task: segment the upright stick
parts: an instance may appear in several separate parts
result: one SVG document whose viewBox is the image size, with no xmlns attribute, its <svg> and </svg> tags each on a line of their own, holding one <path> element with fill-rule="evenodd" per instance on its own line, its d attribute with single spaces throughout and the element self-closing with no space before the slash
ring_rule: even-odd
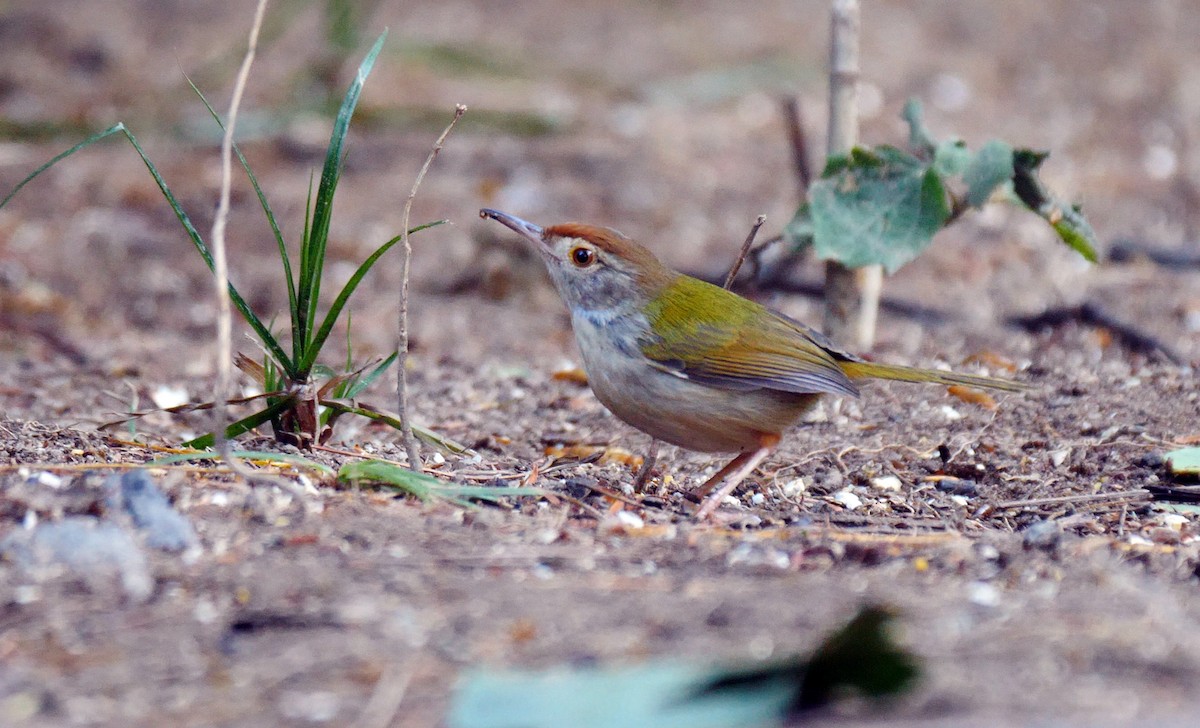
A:
<svg viewBox="0 0 1200 728">
<path fill-rule="evenodd" d="M 250 477 L 249 470 L 240 466 L 240 462 L 232 456 L 226 436 L 228 421 L 226 405 L 232 386 L 232 319 L 225 232 L 230 206 L 232 178 L 232 147 L 238 112 L 255 55 L 267 0 L 259 0 L 250 33 L 247 50 L 237 76 L 228 114 L 221 149 L 222 171 L 218 205 L 214 218 L 211 237 L 213 254 L 215 287 L 218 305 L 216 326 L 217 350 L 217 380 L 214 395 L 215 445 L 230 468 L 244 477 Z"/>
<path fill-rule="evenodd" d="M 412 205 L 421 182 L 454 126 L 467 110 L 466 105 L 458 104 L 454 116 L 435 143 L 418 174 L 405 204 L 402 222 L 401 286 L 398 319 L 397 368 L 397 412 L 401 422 L 402 435 L 410 469 L 420 473 L 422 466 L 407 404 L 407 376 L 406 371 L 409 342 L 408 320 L 409 274 L 412 251 L 409 238 L 410 217 Z"/>
<path fill-rule="evenodd" d="M 858 115 L 857 92 L 859 73 L 860 9 L 858 0 L 832 0 L 831 16 L 830 95 L 828 142 L 828 154 L 847 153 L 858 143 Z M 826 266 L 824 332 L 840 345 L 859 350 L 867 350 L 873 346 L 882 284 L 882 268 L 876 264 L 853 270 L 835 261 L 827 261 Z"/>
</svg>

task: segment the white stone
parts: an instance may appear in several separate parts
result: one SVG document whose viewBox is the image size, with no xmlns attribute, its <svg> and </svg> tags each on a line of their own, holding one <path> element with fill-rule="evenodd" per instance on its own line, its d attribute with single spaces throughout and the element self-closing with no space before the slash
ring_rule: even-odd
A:
<svg viewBox="0 0 1200 728">
<path fill-rule="evenodd" d="M 902 484 L 901 479 L 893 475 L 887 475 L 874 478 L 870 480 L 871 486 L 876 489 L 886 491 L 900 491 Z"/>
<path fill-rule="evenodd" d="M 856 510 L 862 506 L 862 499 L 848 488 L 843 488 L 832 495 L 832 499 L 842 505 L 849 510 Z"/>
</svg>

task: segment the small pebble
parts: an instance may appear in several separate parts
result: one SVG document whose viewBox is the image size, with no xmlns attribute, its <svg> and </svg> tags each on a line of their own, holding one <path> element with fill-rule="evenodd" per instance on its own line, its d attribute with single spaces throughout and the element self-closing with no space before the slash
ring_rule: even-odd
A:
<svg viewBox="0 0 1200 728">
<path fill-rule="evenodd" d="M 752 505 L 759 506 L 763 505 L 765 502 L 765 496 L 761 493 L 756 492 L 751 496 L 750 500 Z"/>
<path fill-rule="evenodd" d="M 943 416 L 947 421 L 954 422 L 962 419 L 963 415 L 950 405 L 943 405 L 940 409 Z"/>
<path fill-rule="evenodd" d="M 784 483 L 781 487 L 784 496 L 788 498 L 794 498 L 804 493 L 807 489 L 807 484 L 803 478 L 795 478 Z"/>
<path fill-rule="evenodd" d="M 901 479 L 893 475 L 888 475 L 871 479 L 870 483 L 873 488 L 885 491 L 900 491 L 902 484 Z"/>
<path fill-rule="evenodd" d="M 999 605 L 1001 596 L 1000 592 L 994 585 L 984 582 L 976 582 L 968 583 L 968 600 L 974 604 L 986 607 L 995 607 Z"/>
<path fill-rule="evenodd" d="M 1034 549 L 1048 551 L 1055 549 L 1059 544 L 1062 536 L 1061 527 L 1055 520 L 1041 520 L 1030 525 L 1021 532 L 1023 544 L 1027 549 Z"/>
<path fill-rule="evenodd" d="M 847 488 L 836 492 L 832 495 L 832 499 L 849 510 L 856 510 L 862 506 L 862 501 L 860 497 Z"/>
<path fill-rule="evenodd" d="M 46 471 L 38 471 L 31 479 L 39 485 L 57 489 L 61 487 L 63 483 L 63 479 L 56 474 Z"/>
<path fill-rule="evenodd" d="M 979 557 L 984 560 L 993 561 L 1000 559 L 1000 552 L 996 547 L 989 544 L 981 543 L 976 546 L 976 551 Z"/>
<path fill-rule="evenodd" d="M 606 514 L 599 524 L 599 532 L 609 534 L 617 534 L 644 528 L 644 520 L 635 513 L 623 509 L 615 512 Z"/>
<path fill-rule="evenodd" d="M 967 479 L 951 478 L 944 478 L 936 481 L 936 488 L 941 491 L 954 494 L 971 497 L 978 495 L 978 485 L 977 481 Z"/>
<path fill-rule="evenodd" d="M 183 386 L 159 385 L 151 394 L 151 398 L 157 408 L 166 409 L 186 404 L 190 401 L 190 396 L 187 389 Z"/>
<path fill-rule="evenodd" d="M 329 691 L 308 691 L 290 690 L 284 692 L 279 699 L 279 709 L 283 716 L 291 719 L 314 723 L 328 723 L 338 716 L 340 705 L 340 698 L 336 693 Z"/>
<path fill-rule="evenodd" d="M 1189 523 L 1189 519 L 1184 515 L 1177 513 L 1166 513 L 1162 515 L 1161 520 L 1164 526 L 1177 530 L 1181 530 L 1183 526 Z"/>
</svg>

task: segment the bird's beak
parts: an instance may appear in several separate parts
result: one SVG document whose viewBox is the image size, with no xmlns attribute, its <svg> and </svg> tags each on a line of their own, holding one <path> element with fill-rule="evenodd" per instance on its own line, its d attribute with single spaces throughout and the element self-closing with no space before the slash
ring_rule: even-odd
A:
<svg viewBox="0 0 1200 728">
<path fill-rule="evenodd" d="M 484 219 L 491 219 L 497 221 L 531 241 L 541 250 L 545 248 L 545 244 L 542 227 L 506 213 L 491 209 L 484 208 L 480 210 L 480 217 Z"/>
</svg>

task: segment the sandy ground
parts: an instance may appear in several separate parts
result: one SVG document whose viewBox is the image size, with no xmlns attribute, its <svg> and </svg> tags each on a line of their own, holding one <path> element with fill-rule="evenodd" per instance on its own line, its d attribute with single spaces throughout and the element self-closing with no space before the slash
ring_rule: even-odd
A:
<svg viewBox="0 0 1200 728">
<path fill-rule="evenodd" d="M 702 479 L 713 458 L 666 448 L 649 495 L 616 502 L 645 526 L 618 526 L 608 511 L 633 474 L 624 462 L 584 463 L 547 453 L 560 444 L 641 453 L 648 439 L 612 419 L 583 386 L 552 375 L 578 363 L 565 315 L 537 262 L 475 214 L 485 204 L 545 223 L 576 219 L 619 227 L 683 270 L 721 273 L 757 214 L 769 215 L 763 236 L 777 233 L 796 205 L 796 184 L 778 99 L 798 94 L 817 156 L 824 127 L 826 3 L 487 3 L 380 2 L 358 51 L 385 25 L 391 35 L 364 93 L 334 217 L 329 287 L 345 279 L 364 255 L 400 228 L 404 198 L 430 145 L 459 102 L 472 107 L 422 186 L 413 217 L 452 223 L 414 237 L 412 402 L 418 419 L 479 452 L 435 464 L 441 476 L 474 482 L 528 480 L 563 496 L 471 510 L 350 489 L 310 476 L 305 498 L 248 486 L 204 465 L 154 471 L 160 486 L 195 527 L 198 545 L 182 554 L 141 547 L 147 588 L 98 569 L 31 568 L 12 555 L 0 563 L 0 724 L 27 725 L 437 725 L 460 673 L 470 667 L 760 658 L 806 650 L 867 600 L 896 606 L 900 638 L 924 659 L 920 687 L 884 712 L 822 717 L 836 725 L 1190 725 L 1197 710 L 1197 524 L 1191 507 L 1150 504 L 1139 489 L 1168 480 L 1161 455 L 1200 436 L 1194 366 L 1200 356 L 1200 278 L 1194 265 L 1156 263 L 1144 251 L 1196 256 L 1199 102 L 1194 86 L 1200 14 L 1187 3 L 870 3 L 864 20 L 864 140 L 900 142 L 905 97 L 922 97 L 934 132 L 1053 150 L 1044 178 L 1067 198 L 1080 200 L 1103 242 L 1105 262 L 1091 267 L 1056 242 L 1037 218 L 1002 206 L 964 219 L 887 283 L 885 296 L 924 315 L 885 310 L 873 356 L 889 361 L 991 368 L 1035 385 L 988 410 L 934 388 L 873 385 L 860 400 L 830 400 L 792 434 L 715 524 L 693 524 L 678 489 Z M 31 524 L 95 517 L 126 527 L 102 485 L 114 465 L 148 462 L 207 422 L 150 415 L 128 430 L 97 434 L 96 426 L 173 389 L 204 400 L 213 380 L 211 281 L 131 148 L 113 140 L 62 163 L 0 211 L 0 444 L 0 538 L 21 538 Z M 218 138 L 182 76 L 189 74 L 215 101 L 226 98 L 250 17 L 238 2 L 10 4 L 0 17 L 0 190 L 89 132 L 126 121 L 203 230 L 210 224 L 219 176 Z M 328 137 L 328 74 L 344 84 L 355 62 L 333 64 L 317 8 L 276 4 L 246 101 L 242 143 L 292 240 L 301 228 L 307 186 Z M 245 185 L 238 188 L 230 233 L 235 282 L 266 318 L 287 304 L 270 235 Z M 384 259 L 353 303 L 356 357 L 386 353 L 394 340 L 398 261 Z M 1085 304 L 1172 348 L 1176 362 L 1083 320 L 1021 328 L 1010 319 Z M 401 457 L 393 432 L 346 420 L 333 441 L 338 448 Z M 768 291 L 764 299 L 802 320 L 819 320 L 818 301 Z M 821 266 L 808 261 L 795 277 L 815 283 Z M 1136 250 L 1124 263 L 1106 256 L 1119 243 Z M 353 457 L 319 452 L 311 456 L 335 466 Z M 368 399 L 389 404 L 383 384 Z"/>
</svg>

